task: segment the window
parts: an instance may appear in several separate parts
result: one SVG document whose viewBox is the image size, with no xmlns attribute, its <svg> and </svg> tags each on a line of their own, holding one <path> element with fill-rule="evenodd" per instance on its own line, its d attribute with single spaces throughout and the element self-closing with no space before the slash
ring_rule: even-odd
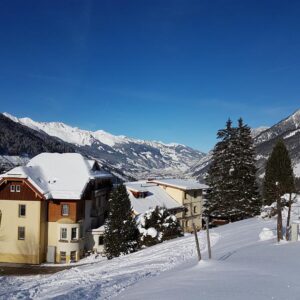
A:
<svg viewBox="0 0 300 300">
<path fill-rule="evenodd" d="M 187 199 L 187 192 L 185 192 L 184 195 L 184 199 Z"/>
<path fill-rule="evenodd" d="M 66 240 L 67 238 L 67 228 L 61 228 L 60 233 L 60 239 L 62 240 Z"/>
<path fill-rule="evenodd" d="M 186 222 L 186 227 L 190 226 L 189 225 L 189 222 L 187 220 Z"/>
<path fill-rule="evenodd" d="M 20 185 L 16 185 L 15 190 L 16 188 L 16 192 L 20 192 L 21 190 L 21 186 Z"/>
<path fill-rule="evenodd" d="M 76 262 L 76 251 L 71 251 L 70 254 L 70 261 L 72 262 Z"/>
<path fill-rule="evenodd" d="M 15 192 L 15 185 L 11 185 L 10 188 L 10 192 Z"/>
<path fill-rule="evenodd" d="M 71 240 L 76 240 L 77 238 L 77 228 L 72 228 L 71 231 Z"/>
<path fill-rule="evenodd" d="M 194 213 L 197 213 L 197 208 L 198 207 L 194 206 Z"/>
<path fill-rule="evenodd" d="M 197 198 L 198 194 L 197 196 L 197 191 L 194 191 L 194 198 Z"/>
<path fill-rule="evenodd" d="M 103 236 L 99 236 L 98 241 L 98 245 L 103 245 L 104 243 L 104 237 Z"/>
<path fill-rule="evenodd" d="M 69 216 L 69 205 L 67 204 L 62 204 L 62 212 L 61 210 L 62 216 Z"/>
<path fill-rule="evenodd" d="M 19 207 L 19 217 L 25 217 L 26 215 L 26 205 L 24 204 L 20 204 Z"/>
<path fill-rule="evenodd" d="M 25 227 L 18 227 L 18 240 L 25 240 Z"/>
<path fill-rule="evenodd" d="M 66 252 L 61 251 L 60 254 L 60 263 L 66 263 Z"/>
</svg>

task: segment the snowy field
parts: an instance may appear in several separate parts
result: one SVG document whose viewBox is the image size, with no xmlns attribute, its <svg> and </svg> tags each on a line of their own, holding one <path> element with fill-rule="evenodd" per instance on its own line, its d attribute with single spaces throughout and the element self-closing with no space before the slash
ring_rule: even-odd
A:
<svg viewBox="0 0 300 300">
<path fill-rule="evenodd" d="M 260 240 L 259 235 L 265 227 L 275 230 L 275 221 L 254 218 L 221 227 L 211 230 L 213 249 L 213 260 L 208 261 L 207 256 L 205 238 L 205 231 L 199 234 L 204 261 L 197 265 L 194 237 L 190 235 L 149 248 L 133 254 L 108 261 L 104 258 L 87 265 L 83 265 L 51 275 L 39 275 L 27 277 L 0 277 L 0 299 L 123 299 L 222 299 L 300 299 L 300 259 L 300 243 L 283 243 L 278 245 L 274 239 Z"/>
</svg>

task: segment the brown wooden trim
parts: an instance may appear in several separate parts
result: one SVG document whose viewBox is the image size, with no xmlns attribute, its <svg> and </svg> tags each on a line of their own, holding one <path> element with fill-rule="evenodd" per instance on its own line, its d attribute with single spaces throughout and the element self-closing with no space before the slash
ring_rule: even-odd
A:
<svg viewBox="0 0 300 300">
<path fill-rule="evenodd" d="M 20 182 L 25 184 L 40 198 L 44 200 L 46 200 L 46 199 L 43 194 L 39 191 L 29 182 L 27 178 L 21 178 L 9 177 L 5 177 L 0 180 L 0 186 L 4 183 L 6 183 L 10 181 Z"/>
</svg>

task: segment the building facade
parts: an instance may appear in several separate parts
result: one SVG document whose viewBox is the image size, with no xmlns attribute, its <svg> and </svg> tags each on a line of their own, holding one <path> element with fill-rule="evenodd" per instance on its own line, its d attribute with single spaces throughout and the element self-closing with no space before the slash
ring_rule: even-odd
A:
<svg viewBox="0 0 300 300">
<path fill-rule="evenodd" d="M 154 180 L 131 182 L 124 184 L 126 185 L 134 212 L 137 215 L 145 212 L 151 208 L 155 208 L 157 206 L 164 206 L 173 213 L 174 213 L 179 221 L 182 228 L 185 232 L 193 232 L 195 224 L 196 230 L 200 230 L 202 226 L 203 193 L 208 187 L 207 185 L 201 184 L 194 180 L 172 179 L 163 179 L 159 180 Z"/>
<path fill-rule="evenodd" d="M 152 180 L 151 182 L 155 183 L 163 189 L 169 195 L 177 202 L 184 207 L 184 210 L 176 214 L 176 216 L 185 232 L 194 232 L 194 224 L 198 232 L 202 227 L 202 223 L 203 197 L 204 193 L 208 188 L 208 186 L 191 179 L 187 180 L 183 179 L 162 179 L 160 180 Z"/>
<path fill-rule="evenodd" d="M 88 251 L 93 250 L 94 244 L 90 240 L 89 231 L 102 225 L 108 213 L 108 196 L 111 186 L 112 175 L 102 171 L 95 161 L 88 160 L 79 154 L 72 153 L 62 154 L 43 153 L 35 157 L 25 167 L 18 167 L 2 175 L 0 181 L 0 262 L 5 262 L 38 264 L 43 262 L 64 263 L 77 261 Z"/>
</svg>

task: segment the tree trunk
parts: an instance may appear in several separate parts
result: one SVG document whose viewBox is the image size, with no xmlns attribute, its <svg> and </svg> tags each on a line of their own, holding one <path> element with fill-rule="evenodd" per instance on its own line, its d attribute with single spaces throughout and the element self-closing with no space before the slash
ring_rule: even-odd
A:
<svg viewBox="0 0 300 300">
<path fill-rule="evenodd" d="M 289 240 L 290 238 L 290 219 L 291 213 L 292 197 L 292 193 L 289 194 L 288 210 L 287 222 L 286 227 L 286 240 Z"/>
<path fill-rule="evenodd" d="M 277 199 L 277 238 L 278 242 L 283 239 L 282 226 L 282 215 L 281 200 L 279 196 Z"/>
</svg>

